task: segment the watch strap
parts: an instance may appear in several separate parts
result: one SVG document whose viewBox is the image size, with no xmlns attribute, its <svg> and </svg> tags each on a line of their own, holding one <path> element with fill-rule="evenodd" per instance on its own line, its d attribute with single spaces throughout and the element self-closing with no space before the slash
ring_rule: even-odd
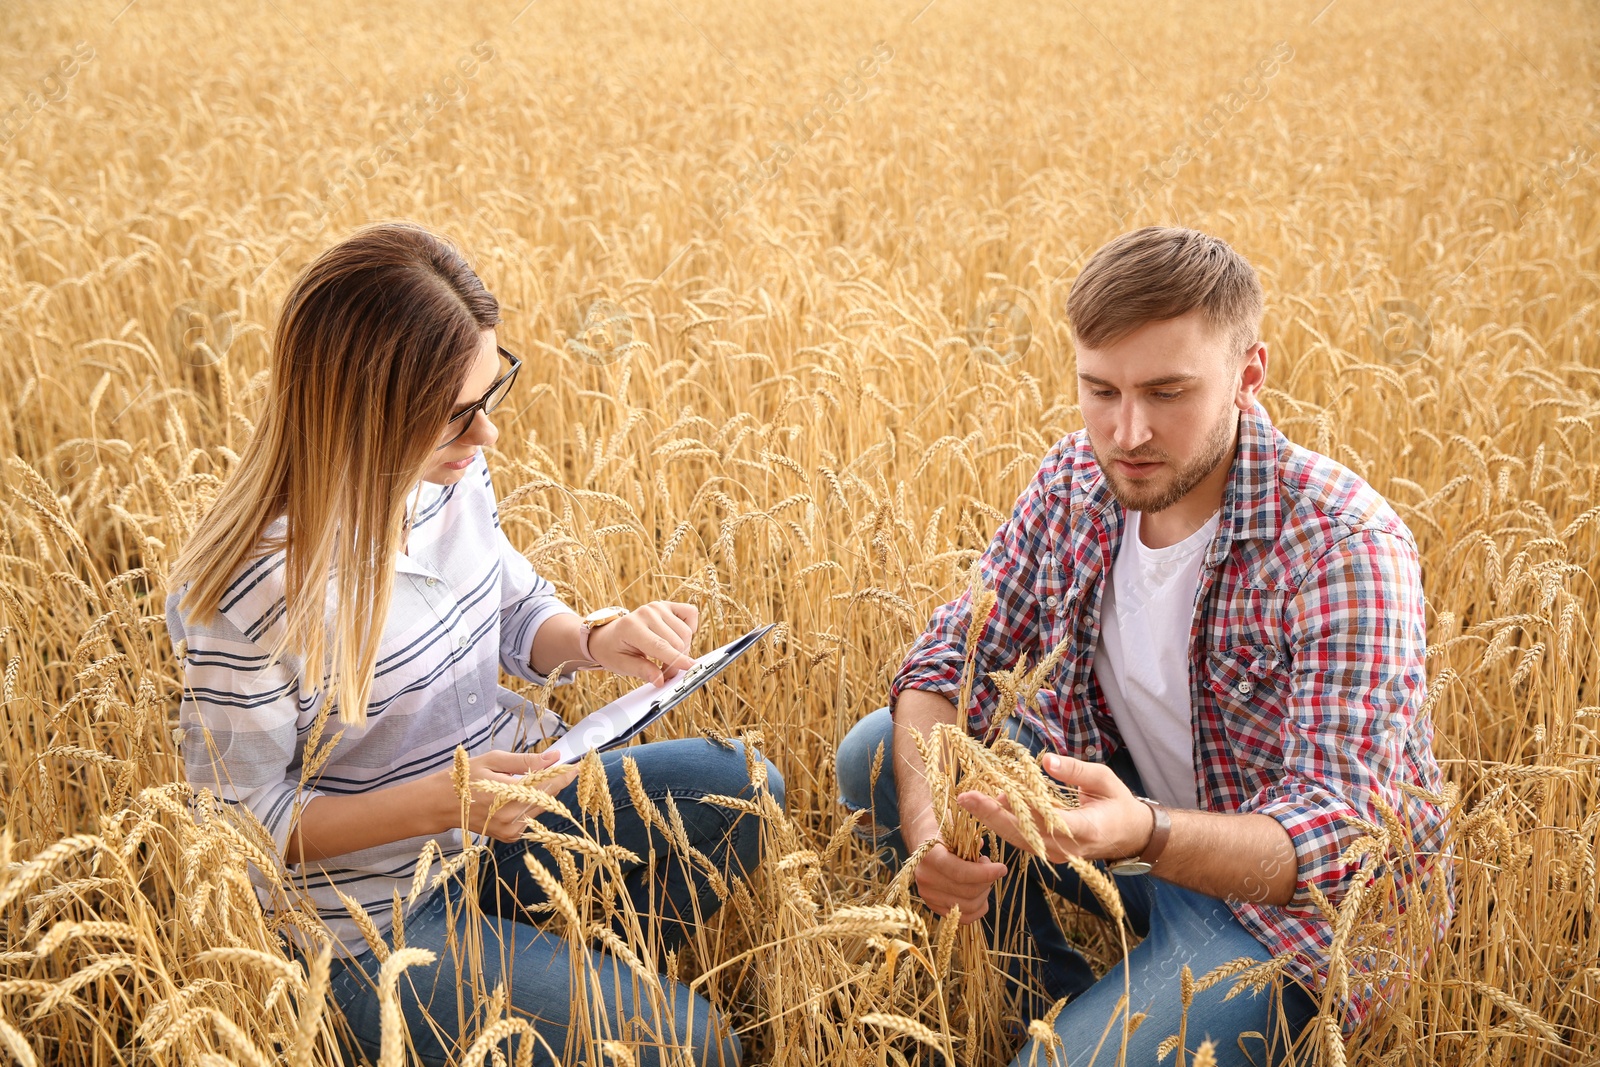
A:
<svg viewBox="0 0 1600 1067">
<path fill-rule="evenodd" d="M 600 609 L 582 618 L 580 626 L 579 647 L 579 654 L 586 661 L 593 664 L 597 663 L 590 651 L 589 644 L 593 630 L 615 621 L 628 613 L 628 609 L 619 605 Z"/>
<path fill-rule="evenodd" d="M 1152 809 L 1154 820 L 1151 836 L 1146 846 L 1137 858 L 1140 862 L 1153 865 L 1165 849 L 1171 832 L 1171 822 L 1167 809 L 1158 802 L 1147 797 L 1139 797 L 1140 800 Z"/>
</svg>

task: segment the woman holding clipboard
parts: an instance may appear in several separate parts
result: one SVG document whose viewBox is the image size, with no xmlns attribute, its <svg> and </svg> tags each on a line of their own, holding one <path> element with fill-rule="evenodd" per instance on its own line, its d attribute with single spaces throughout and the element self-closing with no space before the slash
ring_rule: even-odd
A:
<svg viewBox="0 0 1600 1067">
<path fill-rule="evenodd" d="M 277 325 L 265 410 L 248 446 L 173 566 L 166 619 L 186 680 L 179 721 L 189 783 L 251 813 L 271 835 L 288 880 L 314 905 L 334 940 L 331 992 L 368 1057 L 379 1050 L 378 959 L 340 895 L 357 901 L 392 949 L 395 901 L 409 895 L 419 855 L 431 839 L 446 860 L 462 851 L 461 804 L 450 779 L 455 749 L 466 747 L 473 782 L 510 782 L 553 765 L 556 755 L 526 752 L 552 725 L 525 722 L 523 698 L 498 683 L 499 670 L 538 685 L 595 666 L 656 684 L 688 666 L 698 613 L 692 605 L 661 602 L 579 618 L 502 533 L 484 450 L 498 437 L 490 414 L 511 388 L 521 361 L 498 343 L 499 305 L 455 248 L 412 224 L 386 224 L 363 230 L 320 256 L 294 284 Z M 458 1051 L 457 974 L 480 962 L 482 989 L 504 983 L 511 1006 L 563 1060 L 578 1049 L 570 1010 L 586 1011 L 589 1032 L 629 1042 L 642 1065 L 686 1049 L 698 1063 L 736 1063 L 739 1045 L 704 999 L 662 977 L 660 990 L 637 990 L 635 975 L 609 956 L 598 956 L 603 974 L 574 996 L 569 942 L 540 928 L 527 908 L 545 902 L 523 859 L 528 851 L 554 873 L 555 860 L 520 835 L 532 817 L 561 833 L 576 829 L 555 814 L 507 803 L 490 815 L 492 796 L 475 788 L 467 828 L 492 839 L 494 862 L 482 881 L 480 930 L 468 931 L 459 874 L 403 905 L 404 944 L 433 950 L 435 963 L 408 969 L 398 985 L 409 1042 L 423 1063 L 443 1063 Z M 749 875 L 759 860 L 757 817 L 695 800 L 707 795 L 753 796 L 746 753 L 696 738 L 629 748 L 651 800 L 674 796 L 692 844 L 726 874 Z M 669 948 L 719 904 L 709 885 L 634 808 L 622 778 L 622 752 L 603 755 L 616 811 L 615 844 L 666 861 L 630 872 L 627 888 L 640 917 L 654 916 Z M 576 812 L 576 766 L 537 784 Z M 316 952 L 311 938 L 285 924 L 297 953 Z M 782 778 L 767 762 L 765 787 L 782 802 Z M 483 948 L 471 962 L 462 946 L 476 940 Z M 268 910 L 267 881 L 251 870 Z"/>
</svg>

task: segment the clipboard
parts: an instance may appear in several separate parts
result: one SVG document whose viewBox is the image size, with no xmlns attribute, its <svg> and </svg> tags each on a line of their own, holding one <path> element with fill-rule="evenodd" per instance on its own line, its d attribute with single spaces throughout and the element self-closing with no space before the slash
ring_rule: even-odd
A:
<svg viewBox="0 0 1600 1067">
<path fill-rule="evenodd" d="M 558 765 L 575 761 L 592 750 L 605 751 L 627 744 L 669 711 L 680 704 L 758 643 L 777 625 L 769 622 L 695 660 L 694 664 L 661 685 L 647 684 L 596 710 L 563 732 L 550 750 L 559 752 Z"/>
</svg>

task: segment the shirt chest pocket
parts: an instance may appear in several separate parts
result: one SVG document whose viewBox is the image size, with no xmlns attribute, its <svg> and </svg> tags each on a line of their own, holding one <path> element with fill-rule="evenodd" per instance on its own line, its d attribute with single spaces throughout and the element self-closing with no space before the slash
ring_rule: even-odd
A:
<svg viewBox="0 0 1600 1067">
<path fill-rule="evenodd" d="M 1077 590 L 1072 587 L 1070 570 L 1058 553 L 1047 553 L 1040 560 L 1034 576 L 1031 592 L 1038 620 L 1040 647 L 1036 660 L 1046 655 L 1060 643 L 1070 637 L 1075 615 Z"/>
<path fill-rule="evenodd" d="M 1219 710 L 1232 747 L 1239 756 L 1258 766 L 1276 766 L 1281 764 L 1280 725 L 1284 716 L 1289 681 L 1287 663 L 1277 647 L 1270 645 L 1243 645 L 1223 650 L 1211 650 L 1206 657 L 1204 683 Z"/>
</svg>

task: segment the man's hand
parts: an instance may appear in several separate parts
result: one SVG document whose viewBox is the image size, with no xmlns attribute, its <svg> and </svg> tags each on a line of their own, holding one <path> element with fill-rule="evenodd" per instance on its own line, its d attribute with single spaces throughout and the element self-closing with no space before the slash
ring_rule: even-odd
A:
<svg viewBox="0 0 1600 1067">
<path fill-rule="evenodd" d="M 1282 906 L 1292 900 L 1298 880 L 1298 859 L 1291 836 L 1275 818 L 1261 813 L 1225 813 L 1173 808 L 1171 836 L 1153 873 L 1164 880 L 1218 898 Z M 1041 826 L 1045 861 L 1058 864 L 1071 854 L 1090 861 L 1138 856 L 1147 848 L 1154 826 L 1153 812 L 1128 789 L 1108 766 L 1051 754 L 1041 760 L 1044 770 L 1058 781 L 1079 788 L 1080 808 L 1056 810 L 1072 836 Z M 973 790 L 958 795 L 958 804 L 1007 842 L 1031 852 L 1020 832 L 1012 804 L 1004 794 L 995 798 Z"/>
<path fill-rule="evenodd" d="M 589 643 L 590 658 L 608 670 L 659 685 L 678 672 L 693 666 L 693 658 L 688 654 L 698 623 L 698 610 L 693 604 L 656 601 L 644 605 L 615 621 L 592 631 Z"/>
<path fill-rule="evenodd" d="M 985 858 L 973 861 L 963 859 L 948 850 L 942 842 L 936 842 L 922 857 L 915 870 L 916 887 L 919 894 L 930 909 L 941 916 L 948 915 L 953 905 L 960 907 L 960 923 L 964 925 L 977 921 L 985 915 L 989 907 L 989 896 L 995 882 L 1007 873 L 1007 865 Z"/>
<path fill-rule="evenodd" d="M 942 842 L 923 763 L 916 741 L 918 735 L 926 736 L 937 723 L 955 723 L 958 715 L 952 702 L 940 694 L 914 689 L 903 691 L 893 715 L 893 768 L 900 807 L 902 841 L 913 851 L 929 840 L 937 842 L 924 853 L 914 873 L 917 891 L 929 908 L 940 915 L 948 915 L 952 906 L 960 906 L 962 925 L 979 920 L 988 910 L 990 893 L 995 882 L 1006 874 L 1007 866 L 991 859 L 965 860 L 949 851 Z"/>
<path fill-rule="evenodd" d="M 1117 859 L 1138 855 L 1148 845 L 1153 828 L 1153 813 L 1128 788 L 1108 766 L 1051 754 L 1042 757 L 1041 764 L 1050 777 L 1079 790 L 1080 805 L 1077 809 L 1057 808 L 1055 814 L 1071 833 L 1064 833 L 1051 827 L 1042 812 L 1033 815 L 1046 845 L 1041 858 L 1050 863 L 1062 863 L 1069 854 L 1086 859 Z M 1009 798 L 1004 794 L 993 797 L 975 790 L 959 794 L 957 803 L 1008 843 L 1038 856 L 1026 843 Z"/>
</svg>

